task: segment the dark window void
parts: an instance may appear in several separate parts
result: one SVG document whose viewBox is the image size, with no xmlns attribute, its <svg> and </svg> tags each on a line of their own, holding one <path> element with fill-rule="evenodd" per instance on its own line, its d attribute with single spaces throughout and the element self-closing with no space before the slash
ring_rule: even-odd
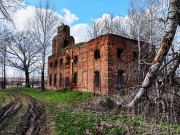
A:
<svg viewBox="0 0 180 135">
<path fill-rule="evenodd" d="M 65 26 L 64 28 L 64 32 L 66 33 L 67 32 L 67 28 Z"/>
<path fill-rule="evenodd" d="M 64 66 L 63 65 L 63 58 L 61 58 L 60 61 L 60 67 Z"/>
<path fill-rule="evenodd" d="M 94 59 L 97 59 L 95 60 L 100 59 L 100 51 L 99 50 L 95 50 L 94 55 Z"/>
<path fill-rule="evenodd" d="M 78 56 L 76 56 L 78 55 L 74 56 L 74 64 L 77 64 L 78 60 Z"/>
<path fill-rule="evenodd" d="M 123 88 L 124 80 L 124 75 L 123 77 L 124 71 L 122 70 L 118 70 L 117 75 L 117 87 L 122 89 Z"/>
<path fill-rule="evenodd" d="M 62 85 L 62 74 L 60 72 L 59 79 L 59 84 Z"/>
<path fill-rule="evenodd" d="M 54 78 L 54 86 L 56 86 L 57 82 L 57 77 L 55 73 Z"/>
<path fill-rule="evenodd" d="M 64 48 L 68 46 L 68 40 L 64 40 Z"/>
<path fill-rule="evenodd" d="M 99 71 L 95 71 L 94 74 L 94 86 L 96 87 L 100 87 L 100 72 Z"/>
<path fill-rule="evenodd" d="M 65 86 L 66 88 L 69 87 L 69 77 L 65 77 Z"/>
<path fill-rule="evenodd" d="M 123 55 L 123 49 L 117 49 L 117 57 L 118 59 L 122 59 Z"/>
<path fill-rule="evenodd" d="M 55 52 L 56 50 L 56 40 L 54 38 L 53 43 L 53 48 Z"/>
<path fill-rule="evenodd" d="M 49 78 L 49 84 L 51 87 L 52 83 L 52 75 L 50 75 Z"/>
<path fill-rule="evenodd" d="M 77 86 L 77 81 L 78 77 L 77 79 L 77 73 L 75 71 L 73 78 L 73 85 L 76 86 Z"/>
<path fill-rule="evenodd" d="M 61 45 L 61 42 L 59 40 L 58 42 L 58 46 L 60 49 Z"/>
<path fill-rule="evenodd" d="M 70 56 L 67 56 L 66 59 L 66 65 L 69 65 L 70 63 Z"/>
<path fill-rule="evenodd" d="M 58 64 L 58 61 L 56 59 L 54 67 L 56 68 Z"/>
<path fill-rule="evenodd" d="M 138 60 L 138 52 L 135 52 L 134 50 L 133 55 L 133 61 Z"/>
<path fill-rule="evenodd" d="M 52 68 L 53 64 L 54 63 L 50 62 L 50 68 Z"/>
<path fill-rule="evenodd" d="M 56 40 L 54 38 L 53 44 L 55 48 L 56 45 Z"/>
</svg>

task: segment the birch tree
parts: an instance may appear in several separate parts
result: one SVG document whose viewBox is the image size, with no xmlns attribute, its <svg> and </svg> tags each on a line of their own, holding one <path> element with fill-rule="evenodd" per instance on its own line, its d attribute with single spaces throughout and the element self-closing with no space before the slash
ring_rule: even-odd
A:
<svg viewBox="0 0 180 135">
<path fill-rule="evenodd" d="M 160 7 L 164 7 L 160 1 L 161 0 L 131 0 L 130 2 L 130 6 L 128 10 L 129 16 L 129 20 L 127 21 L 128 25 L 129 32 L 129 36 L 134 39 L 138 40 L 138 31 L 140 31 L 140 35 L 139 36 L 141 40 L 147 42 L 151 44 L 149 45 L 155 45 L 159 43 L 163 33 L 164 25 L 164 14 L 163 15 L 165 9 Z M 163 20 L 163 21 L 159 21 L 162 20 Z M 150 50 L 151 52 L 151 47 Z"/>
<path fill-rule="evenodd" d="M 127 22 L 127 23 L 129 30 L 129 37 L 134 39 L 138 40 L 138 61 L 137 70 L 138 82 L 141 82 L 143 78 L 142 79 L 141 68 L 142 63 L 151 63 L 153 55 L 155 54 L 156 49 L 160 48 L 159 47 L 160 40 L 162 39 L 163 31 L 164 27 L 166 7 L 164 2 L 160 0 L 131 0 L 130 3 L 129 14 L 129 18 Z M 149 51 L 147 55 L 149 57 L 145 58 L 147 59 L 141 58 L 141 52 L 142 54 L 144 44 L 143 43 L 139 41 L 144 41 L 147 43 L 149 43 Z M 163 64 L 166 65 L 166 57 Z M 165 67 L 163 71 L 166 71 L 167 68 Z M 164 74 L 166 73 L 164 72 L 163 72 Z"/>
<path fill-rule="evenodd" d="M 170 0 L 169 4 L 168 15 L 166 23 L 166 27 L 165 29 L 163 38 L 160 44 L 160 47 L 153 61 L 153 63 L 149 69 L 149 72 L 147 73 L 145 78 L 138 92 L 132 100 L 128 105 L 128 107 L 132 107 L 142 96 L 146 95 L 148 89 L 152 84 L 157 76 L 158 71 L 161 66 L 163 61 L 167 54 L 172 44 L 172 42 L 174 38 L 179 21 L 180 11 L 180 1 L 178 0 Z"/>
</svg>

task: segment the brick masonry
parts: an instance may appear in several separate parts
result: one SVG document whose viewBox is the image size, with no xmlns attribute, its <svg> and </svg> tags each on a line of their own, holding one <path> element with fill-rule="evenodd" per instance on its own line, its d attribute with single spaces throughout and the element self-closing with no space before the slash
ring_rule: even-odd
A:
<svg viewBox="0 0 180 135">
<path fill-rule="evenodd" d="M 137 41 L 112 34 L 103 35 L 97 38 L 91 40 L 85 43 L 74 44 L 74 38 L 70 34 L 70 29 L 68 25 L 63 25 L 58 28 L 58 34 L 53 38 L 52 45 L 52 55 L 48 59 L 48 90 L 60 90 L 66 88 L 94 93 L 100 94 L 102 95 L 113 94 L 122 89 L 128 87 L 132 86 L 137 83 L 137 59 L 135 55 L 138 51 Z M 147 44 L 142 46 L 143 54 L 140 56 L 145 59 L 148 53 L 148 48 Z M 142 73 L 141 71 L 142 76 L 147 72 L 147 66 L 143 65 L 141 67 Z"/>
</svg>

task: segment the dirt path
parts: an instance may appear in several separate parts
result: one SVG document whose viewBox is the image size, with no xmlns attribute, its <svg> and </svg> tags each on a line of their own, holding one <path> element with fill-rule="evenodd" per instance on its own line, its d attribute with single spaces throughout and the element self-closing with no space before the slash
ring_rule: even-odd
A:
<svg viewBox="0 0 180 135">
<path fill-rule="evenodd" d="M 0 104 L 0 135 L 8 135 L 12 134 L 23 135 L 50 135 L 49 131 L 47 127 L 46 120 L 47 117 L 46 116 L 45 110 L 43 106 L 33 98 L 27 95 L 14 92 L 15 91 L 2 91 L 5 92 L 7 94 L 7 98 L 4 99 Z"/>
</svg>

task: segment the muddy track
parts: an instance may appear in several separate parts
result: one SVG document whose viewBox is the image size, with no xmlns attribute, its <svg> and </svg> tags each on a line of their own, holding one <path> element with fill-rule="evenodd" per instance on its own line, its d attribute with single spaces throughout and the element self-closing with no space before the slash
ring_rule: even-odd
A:
<svg viewBox="0 0 180 135">
<path fill-rule="evenodd" d="M 2 91 L 5 92 L 7 95 L 7 99 L 0 103 L 0 135 L 4 135 L 4 134 L 8 135 L 12 134 L 21 135 L 49 135 L 49 133 L 46 125 L 46 115 L 44 107 L 38 101 L 33 98 L 27 95 L 18 93 L 13 91 Z"/>
</svg>

